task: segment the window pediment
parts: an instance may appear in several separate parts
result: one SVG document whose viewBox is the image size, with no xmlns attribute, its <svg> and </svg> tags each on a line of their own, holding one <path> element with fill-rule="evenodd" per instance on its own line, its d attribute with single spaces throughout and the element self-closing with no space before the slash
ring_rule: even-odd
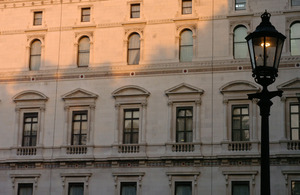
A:
<svg viewBox="0 0 300 195">
<path fill-rule="evenodd" d="M 15 102 L 30 101 L 47 101 L 48 99 L 49 98 L 42 93 L 37 91 L 27 90 L 29 91 L 24 91 L 19 93 L 13 97 L 13 101 Z"/>
<path fill-rule="evenodd" d="M 235 82 L 231 82 L 224 85 L 220 88 L 220 92 L 223 94 L 230 93 L 235 93 L 242 92 L 240 93 L 256 92 L 260 90 L 260 88 L 252 83 L 251 83 L 247 81 L 233 81 Z"/>
<path fill-rule="evenodd" d="M 98 95 L 88 91 L 87 91 L 79 88 L 74 90 L 70 92 L 69 92 L 62 96 L 62 99 L 66 100 L 77 99 L 84 99 L 88 98 L 97 99 Z"/>
<path fill-rule="evenodd" d="M 168 97 L 171 102 L 182 101 L 200 101 L 201 97 L 201 96 L 204 92 L 204 90 L 198 88 L 191 85 L 184 83 L 182 83 L 165 91 L 165 93 Z"/>
<path fill-rule="evenodd" d="M 277 88 L 284 91 L 287 90 L 293 90 L 297 89 L 300 90 L 300 78 L 297 78 L 293 79 L 278 86 Z"/>
<path fill-rule="evenodd" d="M 130 85 L 132 86 L 125 86 L 120 88 L 116 90 L 112 93 L 112 96 L 116 98 L 116 97 L 125 96 L 149 96 L 150 94 L 151 93 L 141 87 L 137 86 Z"/>
</svg>

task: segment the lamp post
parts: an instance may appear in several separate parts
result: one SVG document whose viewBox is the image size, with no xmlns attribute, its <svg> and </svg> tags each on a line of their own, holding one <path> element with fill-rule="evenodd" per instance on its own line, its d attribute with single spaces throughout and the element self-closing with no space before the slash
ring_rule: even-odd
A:
<svg viewBox="0 0 300 195">
<path fill-rule="evenodd" d="M 281 97 L 283 91 L 268 91 L 268 86 L 273 83 L 274 83 L 277 76 L 278 68 L 284 41 L 286 37 L 277 31 L 274 26 L 269 22 L 271 14 L 266 11 L 261 15 L 262 21 L 257 27 L 255 31 L 251 33 L 245 38 L 247 41 L 250 57 L 252 68 L 252 75 L 255 81 L 263 87 L 262 91 L 258 93 L 252 94 L 248 94 L 248 98 L 251 99 L 255 98 L 259 99 L 258 104 L 260 109 L 261 121 L 261 190 L 261 195 L 270 195 L 270 173 L 269 150 L 269 121 L 270 109 L 273 103 L 271 101 L 272 98 L 277 96 Z"/>
</svg>

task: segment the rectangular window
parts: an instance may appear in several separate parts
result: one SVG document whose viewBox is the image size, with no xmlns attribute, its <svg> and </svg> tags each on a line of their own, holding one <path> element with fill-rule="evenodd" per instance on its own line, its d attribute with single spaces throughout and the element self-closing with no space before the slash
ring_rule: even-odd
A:
<svg viewBox="0 0 300 195">
<path fill-rule="evenodd" d="M 140 18 L 140 4 L 131 4 L 131 13 L 130 17 L 133 18 Z"/>
<path fill-rule="evenodd" d="M 18 186 L 18 195 L 32 195 L 33 193 L 33 184 L 31 183 L 19 183 Z"/>
<path fill-rule="evenodd" d="M 192 182 L 175 182 L 175 195 L 192 195 Z"/>
<path fill-rule="evenodd" d="M 250 136 L 249 129 L 249 109 L 248 105 L 241 105 L 235 106 L 236 105 L 232 106 L 232 141 L 249 141 Z"/>
<path fill-rule="evenodd" d="M 137 193 L 137 183 L 135 182 L 121 182 L 121 193 L 119 194 L 124 195 L 136 195 Z"/>
<path fill-rule="evenodd" d="M 292 0 L 291 2 L 292 6 L 300 6 L 300 0 Z"/>
<path fill-rule="evenodd" d="M 86 144 L 88 128 L 88 111 L 86 110 L 82 111 L 73 111 L 72 122 L 72 130 L 71 145 L 84 145 Z"/>
<path fill-rule="evenodd" d="M 235 0 L 235 10 L 246 10 L 246 0 Z"/>
<path fill-rule="evenodd" d="M 176 111 L 176 142 L 192 142 L 193 140 L 193 108 L 191 107 L 178 107 Z"/>
<path fill-rule="evenodd" d="M 232 181 L 232 195 L 250 195 L 249 182 L 247 181 Z"/>
<path fill-rule="evenodd" d="M 292 187 L 291 191 L 292 191 L 291 195 L 300 195 L 300 181 L 292 181 L 291 184 L 291 189 Z"/>
<path fill-rule="evenodd" d="M 24 113 L 23 126 L 23 133 L 22 142 L 22 146 L 36 146 L 37 139 L 38 123 L 38 113 L 36 112 L 32 112 L 34 113 Z"/>
<path fill-rule="evenodd" d="M 38 25 L 42 25 L 42 12 L 40 11 L 36 12 L 34 12 L 34 18 L 33 25 L 36 25 L 34 26 Z"/>
<path fill-rule="evenodd" d="M 291 103 L 290 106 L 290 128 L 291 140 L 299 140 L 300 138 L 300 108 L 300 104 L 298 103 Z"/>
<path fill-rule="evenodd" d="M 69 195 L 84 195 L 84 183 L 69 183 L 68 194 Z"/>
<path fill-rule="evenodd" d="M 123 144 L 133 144 L 138 143 L 139 129 L 139 109 L 125 109 L 124 112 L 124 118 L 123 137 Z"/>
<path fill-rule="evenodd" d="M 192 0 L 182 0 L 182 14 L 192 14 Z"/>
<path fill-rule="evenodd" d="M 90 22 L 90 8 L 82 8 L 81 11 L 81 22 Z"/>
</svg>

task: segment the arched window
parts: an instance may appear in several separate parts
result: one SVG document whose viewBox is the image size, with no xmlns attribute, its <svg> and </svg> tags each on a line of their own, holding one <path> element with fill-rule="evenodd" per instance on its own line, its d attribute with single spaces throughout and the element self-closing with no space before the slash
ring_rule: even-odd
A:
<svg viewBox="0 0 300 195">
<path fill-rule="evenodd" d="M 182 31 L 180 35 L 180 61 L 184 62 L 188 61 L 192 61 L 193 57 L 193 32 L 191 30 L 187 29 L 186 29 Z"/>
<path fill-rule="evenodd" d="M 134 33 L 130 35 L 128 42 L 128 64 L 131 65 L 139 64 L 140 56 L 140 35 L 138 33 Z"/>
<path fill-rule="evenodd" d="M 78 46 L 78 67 L 88 66 L 89 65 L 90 51 L 90 39 L 86 36 L 82 37 L 79 41 Z"/>
<path fill-rule="evenodd" d="M 38 70 L 40 69 L 41 61 L 41 41 L 39 40 L 35 40 L 31 43 L 30 52 L 30 56 L 29 69 L 32 70 Z"/>
<path fill-rule="evenodd" d="M 247 43 L 245 38 L 247 35 L 247 28 L 244 26 L 239 26 L 234 29 L 234 44 L 233 42 L 234 48 L 234 58 L 246 58 L 247 56 L 248 51 L 247 47 Z"/>
<path fill-rule="evenodd" d="M 290 28 L 290 35 L 291 55 L 300 55 L 300 21 L 297 22 L 292 24 Z"/>
</svg>

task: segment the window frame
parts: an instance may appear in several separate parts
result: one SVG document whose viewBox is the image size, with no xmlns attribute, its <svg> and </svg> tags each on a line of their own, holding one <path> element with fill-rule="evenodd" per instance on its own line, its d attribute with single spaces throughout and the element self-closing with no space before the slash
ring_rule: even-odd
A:
<svg viewBox="0 0 300 195">
<path fill-rule="evenodd" d="M 176 195 L 175 190 L 176 192 L 176 182 L 189 182 L 191 183 L 192 191 L 192 195 L 196 195 L 198 194 L 198 190 L 197 186 L 200 174 L 202 173 L 200 172 L 195 171 L 191 172 L 182 172 L 178 171 L 176 172 L 166 172 L 166 174 L 169 180 L 169 194 Z"/>
<path fill-rule="evenodd" d="M 141 37 L 139 33 L 137 32 L 131 32 L 133 33 L 129 34 L 128 38 L 127 51 L 127 64 L 130 65 L 139 65 L 141 60 Z M 130 40 L 134 35 L 138 35 L 139 39 L 139 47 L 131 48 L 130 47 Z M 130 61 L 130 54 L 134 51 L 138 51 L 138 58 L 137 62 L 136 64 L 135 59 L 131 64 Z"/>
<path fill-rule="evenodd" d="M 81 19 L 80 20 L 82 23 L 91 22 L 91 7 L 82 7 L 81 10 Z M 83 13 L 88 10 L 89 11 L 88 14 Z M 86 21 L 85 18 L 88 18 Z"/>
<path fill-rule="evenodd" d="M 91 40 L 89 36 L 85 35 L 81 36 L 78 40 L 77 55 L 77 67 L 87 67 L 89 66 L 91 62 L 90 63 L 91 59 L 90 61 L 91 55 Z M 80 50 L 80 42 L 84 39 L 87 38 L 89 42 L 89 49 L 87 50 Z M 88 64 L 80 64 L 81 53 L 82 54 L 88 54 Z"/>
<path fill-rule="evenodd" d="M 299 0 L 291 0 L 291 4 L 289 4 L 293 7 L 298 6 L 300 6 L 300 1 Z M 293 2 L 295 1 L 299 1 L 296 3 L 299 3 L 299 5 L 293 5 Z"/>
<path fill-rule="evenodd" d="M 125 144 L 138 144 L 140 139 L 139 140 L 140 128 L 141 125 L 140 120 L 140 108 L 124 108 L 123 111 L 123 136 L 122 143 Z M 131 127 L 129 132 L 126 132 L 125 129 L 125 122 L 126 120 L 130 120 L 131 122 Z M 138 120 L 138 128 L 137 132 L 134 131 L 133 126 L 133 120 Z M 125 139 L 127 133 L 128 134 L 130 135 L 130 139 L 129 143 L 125 143 Z M 139 117 L 137 118 L 133 116 L 135 111 L 138 111 L 139 115 Z M 130 118 L 126 118 L 126 112 L 130 112 L 131 113 L 131 117 Z M 135 134 L 137 134 L 137 138 L 136 143 L 133 139 Z"/>
<path fill-rule="evenodd" d="M 42 62 L 42 53 L 43 45 L 41 40 L 39 39 L 33 39 L 30 44 L 30 49 L 29 64 L 29 70 L 31 71 L 40 70 Z M 36 54 L 33 54 L 32 49 L 33 51 L 33 45 L 35 42 L 39 42 L 40 44 L 40 50 L 39 50 L 40 52 Z M 34 69 L 36 68 L 33 68 L 34 63 L 33 65 L 32 61 L 33 57 L 39 57 L 39 61 L 38 68 Z"/>
<path fill-rule="evenodd" d="M 22 146 L 25 147 L 33 147 L 37 145 L 38 138 L 39 126 L 39 113 L 37 112 L 24 112 L 23 115 L 23 123 L 22 140 Z M 25 128 L 26 124 L 30 124 L 31 128 L 30 129 L 30 135 L 25 135 Z M 36 133 L 34 136 L 32 132 L 33 131 L 32 128 L 33 124 L 37 124 L 37 128 Z M 25 145 L 25 138 L 28 137 L 29 137 L 29 145 Z M 31 120 L 30 122 L 26 122 L 26 118 L 31 118 Z M 31 139 L 35 138 L 35 144 L 32 143 L 33 140 Z M 33 120 L 34 116 L 36 118 L 36 122 L 34 121 Z M 28 117 L 25 116 L 27 115 Z"/>
<path fill-rule="evenodd" d="M 181 30 L 179 38 L 179 61 L 182 62 L 192 62 L 194 58 L 194 34 L 193 30 L 192 30 L 189 28 L 183 28 L 185 29 Z M 192 48 L 192 59 L 190 60 L 183 60 L 181 55 L 182 51 L 183 48 L 187 48 L 186 47 Z M 191 32 L 192 45 L 186 44 L 182 44 L 182 34 L 185 32 L 189 32 L 187 31 Z"/>
<path fill-rule="evenodd" d="M 234 10 L 237 11 L 247 10 L 247 0 L 243 0 L 245 1 L 241 3 L 236 2 L 238 1 L 242 1 L 240 0 L 234 0 Z M 237 5 L 242 5 L 243 3 L 244 7 L 243 5 L 244 9 L 237 8 Z"/>
<path fill-rule="evenodd" d="M 14 195 L 19 195 L 19 184 L 32 184 L 32 195 L 36 195 L 37 188 L 41 174 L 12 174 L 8 175 L 10 176 L 12 182 L 13 194 Z"/>
<path fill-rule="evenodd" d="M 30 186 L 32 190 L 32 191 L 31 195 L 33 195 L 33 183 L 18 183 L 18 193 L 16 194 L 20 195 L 20 192 L 21 186 L 24 187 Z"/>
<path fill-rule="evenodd" d="M 33 26 L 42 26 L 43 24 L 43 11 L 34 11 L 33 14 Z M 36 17 L 40 15 L 42 17 Z"/>
<path fill-rule="evenodd" d="M 89 130 L 89 121 L 88 110 L 81 109 L 83 110 L 73 110 L 72 113 L 72 121 L 71 144 L 72 145 L 86 145 L 86 143 L 84 144 L 82 142 L 82 136 L 86 135 L 85 136 L 87 142 L 87 138 Z M 79 122 L 80 124 L 80 129 L 78 134 L 75 134 L 74 131 L 74 124 L 75 122 Z M 84 135 L 82 132 L 82 123 L 85 122 L 87 123 L 87 127 L 86 132 Z M 76 135 L 79 135 L 79 142 L 78 144 L 74 144 L 74 137 L 78 136 Z M 75 115 L 80 115 L 80 120 L 75 120 Z M 85 120 L 83 119 L 82 118 L 83 115 L 86 115 L 86 119 Z"/>
<path fill-rule="evenodd" d="M 132 186 L 133 183 L 134 185 L 136 194 L 135 192 L 136 195 L 137 193 L 137 182 L 127 182 L 123 181 L 121 182 L 120 183 L 120 195 L 122 195 L 123 187 L 126 186 Z"/>
<path fill-rule="evenodd" d="M 92 173 L 85 172 L 87 173 L 60 173 L 61 181 L 62 181 L 63 191 L 63 195 L 69 195 L 69 184 L 72 183 L 82 183 L 84 188 L 84 192 L 83 195 L 88 195 L 88 193 L 89 181 L 92 176 Z"/>
<path fill-rule="evenodd" d="M 116 193 L 114 194 L 121 195 L 121 184 L 124 183 L 136 183 L 136 195 L 142 195 L 143 182 L 143 178 L 145 174 L 145 172 L 113 172 L 112 175 L 114 179 L 115 192 Z"/>
<path fill-rule="evenodd" d="M 236 183 L 236 185 L 245 184 L 247 183 L 249 195 L 250 195 L 250 182 L 248 181 L 237 181 L 233 180 L 232 182 L 231 180 L 231 194 L 234 195 L 233 192 L 234 194 L 234 185 L 235 187 L 234 183 Z"/>
<path fill-rule="evenodd" d="M 237 104 L 239 105 L 233 104 L 231 107 L 231 140 L 233 141 L 250 141 L 250 128 L 250 124 L 249 125 L 249 127 L 246 129 L 243 128 L 242 125 L 242 118 L 246 116 L 248 116 L 248 122 L 249 124 L 250 122 L 250 115 L 249 104 Z M 239 117 L 240 121 L 240 125 L 239 123 L 240 128 L 239 129 L 235 129 L 233 124 L 234 122 L 234 117 Z M 243 133 L 241 132 L 246 130 L 247 130 L 248 130 L 249 135 L 249 139 L 246 139 L 244 140 L 242 135 Z M 234 131 L 239 131 L 239 140 L 235 140 L 234 137 Z M 237 109 L 235 108 L 240 109 L 241 114 L 237 115 L 234 114 L 234 109 Z M 242 111 L 243 108 L 247 108 L 247 110 L 248 114 L 243 114 Z"/>
<path fill-rule="evenodd" d="M 246 32 L 247 35 L 248 29 L 245 25 L 240 25 L 242 24 L 235 26 L 235 28 L 233 30 L 233 55 L 234 59 L 243 59 L 248 58 L 249 54 L 248 53 L 248 47 L 246 39 L 243 41 L 235 41 L 236 34 L 236 30 L 239 28 L 245 28 Z M 239 44 L 244 44 L 245 48 L 246 46 L 246 51 L 247 51 L 244 57 L 237 57 L 236 52 L 237 48 L 236 50 L 236 46 Z"/>
<path fill-rule="evenodd" d="M 182 106 L 177 106 L 176 109 L 176 143 L 185 143 L 194 142 L 194 140 L 195 140 L 193 135 L 194 129 L 194 107 L 192 106 L 188 106 L 180 107 Z M 183 131 L 179 131 L 178 129 L 179 127 L 178 123 L 178 119 L 184 119 L 184 129 Z M 185 129 L 187 128 L 187 127 L 186 123 L 188 119 L 192 119 L 192 129 L 190 130 Z M 185 115 L 184 117 L 178 116 L 179 110 L 185 110 Z M 184 141 L 179 141 L 179 133 L 183 133 L 184 137 Z M 193 134 L 192 135 L 192 140 L 188 142 L 187 135 L 189 133 Z M 189 110 L 190 110 L 192 114 L 192 116 L 186 116 L 186 111 Z"/>
<path fill-rule="evenodd" d="M 181 14 L 184 15 L 189 15 L 193 14 L 193 0 L 181 0 Z M 184 2 L 190 2 L 190 6 L 184 6 Z M 185 13 L 185 10 L 189 10 L 190 8 L 190 12 Z"/>
<path fill-rule="evenodd" d="M 131 4 L 130 5 L 130 18 L 132 19 L 141 18 L 141 4 L 139 3 L 133 3 Z M 139 10 L 137 11 L 135 11 L 131 8 L 136 7 L 134 6 L 139 7 Z M 138 14 L 136 17 L 134 16 L 137 12 Z"/>
<path fill-rule="evenodd" d="M 292 54 L 293 50 L 292 52 L 292 41 L 295 40 L 299 40 L 300 43 L 300 36 L 295 38 L 292 38 L 292 26 L 295 25 L 299 25 L 300 27 L 300 18 L 299 20 L 293 21 L 289 27 L 289 49 L 291 56 L 299 56 L 300 54 L 300 45 L 298 49 L 299 49 L 299 53 L 297 54 Z"/>
<path fill-rule="evenodd" d="M 295 140 L 296 141 L 300 141 L 300 103 L 298 102 L 290 102 L 289 105 L 289 118 L 290 126 L 289 124 L 290 133 L 290 137 L 289 139 L 293 141 Z M 292 127 L 292 119 L 291 115 L 294 114 L 298 115 L 298 127 Z M 297 129 L 298 131 L 298 139 L 293 139 L 293 135 L 292 131 L 293 129 Z M 292 111 L 291 107 L 296 105 L 298 108 L 298 112 L 292 113 Z"/>
<path fill-rule="evenodd" d="M 83 195 L 85 194 L 84 191 L 84 183 L 82 182 L 68 182 L 68 195 L 72 195 L 71 192 L 71 190 L 70 190 L 73 185 L 76 186 L 80 186 L 78 185 L 82 186 L 83 190 Z"/>
<path fill-rule="evenodd" d="M 178 184 L 180 184 L 186 186 L 190 186 L 191 188 L 191 192 L 193 193 L 192 181 L 175 181 L 174 184 L 174 189 L 175 187 L 174 193 L 175 191 L 175 195 L 177 194 L 177 190 Z"/>
</svg>

